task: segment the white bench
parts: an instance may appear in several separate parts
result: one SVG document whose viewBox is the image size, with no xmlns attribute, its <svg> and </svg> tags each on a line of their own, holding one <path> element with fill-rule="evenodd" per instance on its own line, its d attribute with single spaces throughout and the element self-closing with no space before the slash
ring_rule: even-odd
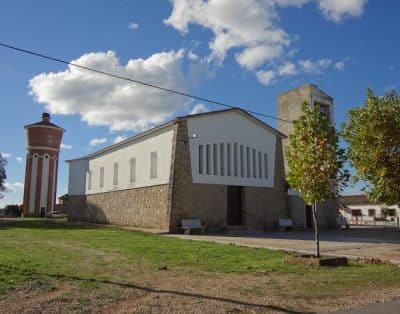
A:
<svg viewBox="0 0 400 314">
<path fill-rule="evenodd" d="M 205 230 L 205 226 L 202 226 L 201 221 L 200 219 L 182 219 L 181 222 L 181 229 L 183 230 L 184 234 L 186 234 L 190 235 L 192 230 L 201 230 L 201 234 L 204 234 Z"/>
<path fill-rule="evenodd" d="M 279 231 L 295 230 L 294 229 L 294 225 L 292 219 L 288 218 L 279 218 L 278 221 Z"/>
</svg>

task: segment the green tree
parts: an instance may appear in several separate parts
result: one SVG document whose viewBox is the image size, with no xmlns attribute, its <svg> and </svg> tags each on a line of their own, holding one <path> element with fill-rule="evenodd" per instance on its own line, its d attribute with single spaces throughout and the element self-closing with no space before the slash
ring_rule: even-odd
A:
<svg viewBox="0 0 400 314">
<path fill-rule="evenodd" d="M 357 107 L 349 110 L 347 113 L 347 121 L 342 124 L 342 130 L 343 136 L 348 144 L 347 154 L 351 165 L 355 170 L 354 182 L 360 181 L 365 183 L 363 189 L 367 192 L 368 196 L 371 200 L 389 205 L 400 205 L 400 101 L 399 96 L 394 90 L 387 93 L 382 97 L 376 97 L 371 89 L 367 89 L 367 97 L 364 106 Z"/>
<path fill-rule="evenodd" d="M 323 202 L 329 199 L 336 197 L 338 192 L 346 181 L 348 177 L 347 171 L 342 169 L 345 159 L 344 150 L 339 148 L 339 137 L 337 132 L 328 117 L 320 112 L 319 106 L 311 107 L 308 103 L 303 103 L 301 109 L 302 112 L 299 118 L 293 122 L 294 126 L 294 130 L 289 137 L 289 144 L 286 150 L 286 155 L 288 167 L 286 178 L 291 188 L 299 193 L 301 198 L 312 207 L 316 247 L 316 256 L 320 258 L 319 239 L 318 210 L 317 203 Z"/>
<path fill-rule="evenodd" d="M 0 192 L 4 191 L 5 189 L 4 182 L 5 184 L 6 174 L 5 167 L 7 163 L 6 159 L 3 157 L 1 153 L 0 154 Z M 3 194 L 0 193 L 0 199 L 3 198 Z"/>
</svg>

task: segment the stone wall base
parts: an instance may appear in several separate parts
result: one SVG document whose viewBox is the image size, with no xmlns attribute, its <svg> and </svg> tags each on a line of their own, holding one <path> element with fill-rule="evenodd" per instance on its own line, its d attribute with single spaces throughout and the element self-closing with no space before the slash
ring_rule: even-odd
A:
<svg viewBox="0 0 400 314">
<path fill-rule="evenodd" d="M 114 191 L 83 196 L 69 196 L 68 211 L 69 219 L 73 221 L 84 221 L 98 223 L 125 225 L 169 231 L 169 219 L 170 205 L 169 198 L 170 184 L 124 190 Z"/>
</svg>

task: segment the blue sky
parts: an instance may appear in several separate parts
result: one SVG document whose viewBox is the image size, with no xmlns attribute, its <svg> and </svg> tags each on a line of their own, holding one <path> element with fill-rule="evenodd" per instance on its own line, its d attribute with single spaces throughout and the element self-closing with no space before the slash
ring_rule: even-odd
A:
<svg viewBox="0 0 400 314">
<path fill-rule="evenodd" d="M 164 1 L 160 0 L 110 1 L 31 1 L 3 0 L 0 4 L 0 42 L 31 50 L 81 64 L 220 101 L 252 110 L 276 115 L 277 94 L 309 82 L 315 84 L 334 97 L 335 118 L 337 125 L 344 121 L 346 110 L 364 102 L 366 88 L 371 86 L 378 95 L 390 89 L 398 89 L 400 85 L 398 72 L 400 43 L 397 39 L 397 32 L 400 28 L 399 14 L 400 2 L 393 0 L 380 1 L 352 0 L 274 0 Z M 1 152 L 7 156 L 7 191 L 0 205 L 21 202 L 25 162 L 25 136 L 23 126 L 40 120 L 41 113 L 46 110 L 52 113 L 52 121 L 65 129 L 59 167 L 58 195 L 67 192 L 68 170 L 65 160 L 81 156 L 165 121 L 177 115 L 221 108 L 194 100 L 165 94 L 116 80 L 102 77 L 79 70 L 70 70 L 65 66 L 0 47 Z M 265 119 L 267 123 L 276 126 L 276 121 Z"/>
</svg>

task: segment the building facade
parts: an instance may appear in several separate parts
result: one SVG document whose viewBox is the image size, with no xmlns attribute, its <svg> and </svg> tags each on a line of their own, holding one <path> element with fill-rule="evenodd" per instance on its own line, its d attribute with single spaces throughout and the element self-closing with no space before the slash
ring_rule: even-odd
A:
<svg viewBox="0 0 400 314">
<path fill-rule="evenodd" d="M 264 231 L 277 229 L 278 218 L 293 218 L 294 222 L 305 224 L 304 203 L 301 203 L 298 196 L 288 197 L 285 176 L 283 148 L 287 134 L 266 124 L 241 109 L 230 109 L 182 117 L 103 149 L 87 156 L 68 161 L 69 167 L 68 216 L 73 220 L 107 223 L 157 229 L 169 232 L 179 232 L 182 219 L 199 218 L 209 231 L 217 231 L 239 226 L 245 230 Z M 320 216 L 321 226 L 330 226 L 332 217 L 335 226 L 336 207 L 333 214 L 328 211 L 333 207 L 327 207 Z M 297 212 L 303 212 L 303 216 Z"/>
<path fill-rule="evenodd" d="M 42 121 L 25 126 L 27 146 L 25 179 L 23 205 L 23 214 L 29 216 L 37 216 L 44 215 L 48 212 L 53 210 L 56 200 L 57 181 L 59 152 L 61 141 L 64 130 L 58 126 L 50 122 L 50 115 L 44 112 L 42 116 Z"/>
<path fill-rule="evenodd" d="M 391 221 L 397 223 L 400 216 L 400 210 L 398 206 L 387 206 L 383 204 L 371 201 L 370 201 L 366 195 L 344 195 L 339 198 L 339 206 L 341 214 L 347 219 L 349 223 L 356 224 L 380 224 L 380 222 L 384 222 Z"/>
<path fill-rule="evenodd" d="M 240 225 L 253 230 L 273 229 L 278 217 L 287 217 L 287 206 L 283 166 L 282 143 L 283 134 L 238 108 L 178 118 L 157 128 L 148 131 L 85 157 L 69 161 L 69 191 L 68 204 L 70 219 L 153 228 L 178 233 L 182 218 L 200 218 L 209 230 L 220 230 L 232 225 Z"/>
</svg>

